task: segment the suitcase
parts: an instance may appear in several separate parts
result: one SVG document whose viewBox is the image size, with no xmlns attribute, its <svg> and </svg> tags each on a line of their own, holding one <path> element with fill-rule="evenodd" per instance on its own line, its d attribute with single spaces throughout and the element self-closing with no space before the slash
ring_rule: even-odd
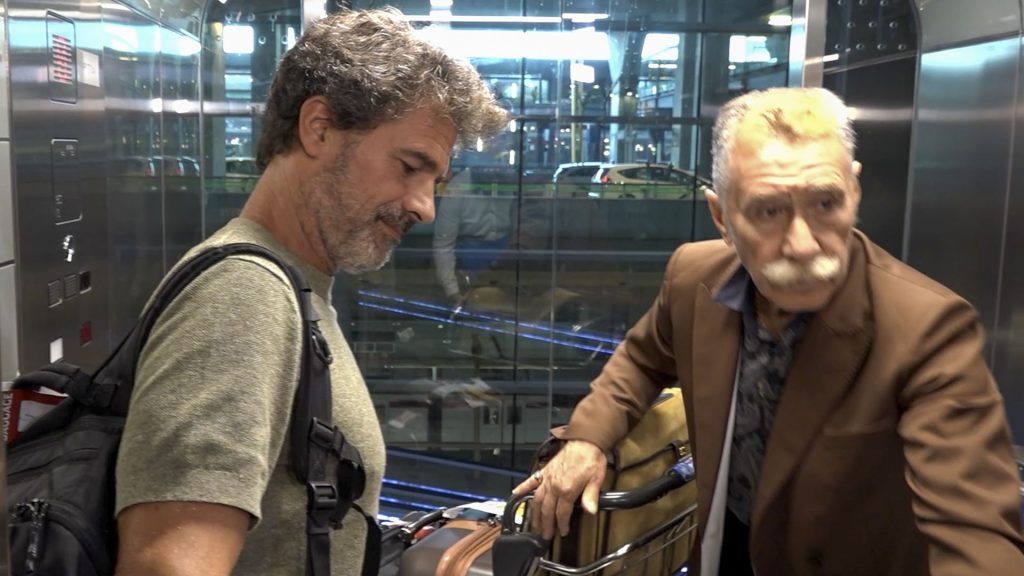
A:
<svg viewBox="0 0 1024 576">
<path fill-rule="evenodd" d="M 380 576 L 525 576 L 548 573 L 570 575 L 605 574 L 681 574 L 686 572 L 686 566 L 666 561 L 666 554 L 675 554 L 676 544 L 685 543 L 682 549 L 689 551 L 695 527 L 695 504 L 674 513 L 668 520 L 641 534 L 635 539 L 585 565 L 564 564 L 551 559 L 549 543 L 538 534 L 522 532 L 531 493 L 511 499 L 500 515 L 464 512 L 452 519 L 445 519 L 453 512 L 439 510 L 409 523 L 404 527 L 385 531 L 385 549 L 394 548 L 387 543 L 410 546 L 399 554 L 386 555 Z M 663 476 L 634 490 L 601 494 L 599 505 L 602 514 L 615 514 L 624 511 L 635 511 L 676 493 L 686 494 L 693 486 L 692 456 L 680 461 Z M 584 514 L 578 507 L 574 515 Z"/>
<path fill-rule="evenodd" d="M 455 508 L 448 510 L 439 510 L 414 521 L 392 537 L 385 535 L 385 542 L 398 540 L 406 543 L 407 548 L 396 557 L 384 559 L 385 563 L 381 570 L 381 576 L 491 576 L 493 572 L 491 549 L 501 530 L 500 519 L 498 515 L 470 508 L 466 509 Z"/>
<path fill-rule="evenodd" d="M 491 576 L 493 572 L 491 549 L 500 532 L 501 526 L 496 520 L 480 521 L 460 519 L 451 521 L 431 534 L 403 555 L 398 572 L 399 576 Z"/>
</svg>

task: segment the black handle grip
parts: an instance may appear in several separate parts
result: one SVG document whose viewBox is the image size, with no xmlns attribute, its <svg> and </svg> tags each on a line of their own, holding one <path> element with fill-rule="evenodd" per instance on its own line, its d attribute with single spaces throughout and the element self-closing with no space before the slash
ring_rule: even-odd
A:
<svg viewBox="0 0 1024 576">
<path fill-rule="evenodd" d="M 526 576 L 530 574 L 537 560 L 545 554 L 548 548 L 548 542 L 544 540 L 540 534 L 508 534 L 500 536 L 495 542 L 492 549 L 493 567 L 493 576 Z"/>
<path fill-rule="evenodd" d="M 662 476 L 644 485 L 629 491 L 609 492 L 600 495 L 598 501 L 598 509 L 606 511 L 633 509 L 646 505 L 659 499 L 674 490 L 686 485 L 694 479 L 692 455 L 687 455 Z M 515 532 L 515 512 L 523 502 L 533 498 L 532 492 L 513 497 L 508 502 L 505 507 L 502 519 L 502 525 L 503 533 L 510 534 Z"/>
</svg>

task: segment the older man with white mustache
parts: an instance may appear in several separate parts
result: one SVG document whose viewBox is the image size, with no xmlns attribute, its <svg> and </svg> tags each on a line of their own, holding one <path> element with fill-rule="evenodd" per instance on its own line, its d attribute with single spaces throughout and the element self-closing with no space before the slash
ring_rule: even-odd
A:
<svg viewBox="0 0 1024 576">
<path fill-rule="evenodd" d="M 780 289 L 793 288 L 818 282 L 829 282 L 835 279 L 841 271 L 841 261 L 838 257 L 823 255 L 819 255 L 807 264 L 799 264 L 786 259 L 782 259 L 766 264 L 762 270 L 762 274 L 769 283 Z"/>
<path fill-rule="evenodd" d="M 659 296 L 644 317 L 632 328 L 578 406 L 561 437 L 568 441 L 545 469 L 517 486 L 516 493 L 535 490 L 534 523 L 547 537 L 567 533 L 574 503 L 582 493 L 583 509 L 593 514 L 608 462 L 605 455 L 643 415 L 664 386 L 681 386 L 697 470 L 699 539 L 688 572 L 712 576 L 835 574 L 911 576 L 1024 575 L 1017 473 L 1002 398 L 982 357 L 984 337 L 974 309 L 957 295 L 890 256 L 854 228 L 861 194 L 853 133 L 843 102 L 821 89 L 777 89 L 744 95 L 723 107 L 714 131 L 714 192 L 706 193 L 711 214 L 723 240 L 682 245 L 671 258 Z"/>
</svg>

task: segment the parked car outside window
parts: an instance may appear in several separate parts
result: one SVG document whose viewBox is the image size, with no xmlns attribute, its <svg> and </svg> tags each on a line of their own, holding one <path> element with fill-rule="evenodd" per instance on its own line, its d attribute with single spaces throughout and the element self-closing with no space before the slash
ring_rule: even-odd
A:
<svg viewBox="0 0 1024 576">
<path fill-rule="evenodd" d="M 674 167 L 670 164 L 621 163 L 619 164 L 602 164 L 592 178 L 592 183 L 598 185 L 600 197 L 607 198 L 687 199 L 695 196 L 699 199 L 703 199 L 704 191 L 712 188 L 711 182 L 688 171 Z"/>
</svg>

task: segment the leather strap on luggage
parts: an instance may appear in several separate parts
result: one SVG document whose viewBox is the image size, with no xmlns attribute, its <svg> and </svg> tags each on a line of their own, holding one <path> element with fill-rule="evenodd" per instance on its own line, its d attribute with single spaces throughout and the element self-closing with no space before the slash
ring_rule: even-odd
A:
<svg viewBox="0 0 1024 576">
<path fill-rule="evenodd" d="M 434 576 L 466 576 L 469 572 L 470 567 L 479 556 L 491 549 L 493 543 L 501 532 L 501 525 L 497 522 L 462 521 L 456 520 L 447 524 L 446 528 L 469 530 L 468 534 L 453 545 L 440 557 L 434 572 Z"/>
</svg>

